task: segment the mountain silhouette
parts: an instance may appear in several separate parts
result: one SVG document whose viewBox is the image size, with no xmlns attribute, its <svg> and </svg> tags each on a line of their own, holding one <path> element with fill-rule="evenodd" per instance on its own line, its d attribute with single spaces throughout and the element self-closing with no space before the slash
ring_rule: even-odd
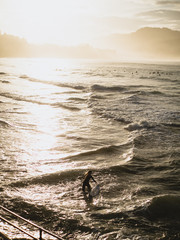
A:
<svg viewBox="0 0 180 240">
<path fill-rule="evenodd" d="M 139 29 L 135 32 L 128 34 L 113 34 L 106 37 L 102 39 L 99 39 L 97 46 L 101 45 L 101 46 L 119 51 L 119 54 L 139 57 L 150 58 L 161 58 L 180 59 L 180 31 L 176 31 L 165 28 L 151 28 L 148 27 Z"/>
<path fill-rule="evenodd" d="M 0 34 L 0 57 L 50 57 L 73 58 L 82 58 L 115 59 L 117 60 L 123 57 L 136 58 L 155 59 L 180 60 L 180 31 L 176 31 L 165 28 L 152 28 L 146 27 L 140 29 L 135 32 L 127 34 L 113 34 L 106 37 L 99 38 L 96 42 L 96 48 L 88 44 L 85 44 L 77 46 L 60 46 L 51 44 L 47 44 L 41 45 L 30 44 L 24 39 L 14 36 L 6 34 Z"/>
</svg>

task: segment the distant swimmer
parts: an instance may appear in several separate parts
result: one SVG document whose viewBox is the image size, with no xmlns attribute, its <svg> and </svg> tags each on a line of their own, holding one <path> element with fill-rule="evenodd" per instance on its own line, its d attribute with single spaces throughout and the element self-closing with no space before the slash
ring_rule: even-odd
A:
<svg viewBox="0 0 180 240">
<path fill-rule="evenodd" d="M 85 191 L 85 187 L 89 188 L 88 189 L 89 194 L 91 190 L 91 187 L 89 183 L 90 179 L 91 179 L 96 183 L 95 179 L 92 177 L 92 171 L 87 171 L 89 172 L 85 173 L 85 177 L 83 182 L 83 186 L 82 189 L 84 193 Z"/>
</svg>

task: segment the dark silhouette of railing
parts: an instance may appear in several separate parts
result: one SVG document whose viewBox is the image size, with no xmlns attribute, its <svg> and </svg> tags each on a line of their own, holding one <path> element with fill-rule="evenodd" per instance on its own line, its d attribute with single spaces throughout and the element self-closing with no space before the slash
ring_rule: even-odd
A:
<svg viewBox="0 0 180 240">
<path fill-rule="evenodd" d="M 1 216 L 0 215 L 0 219 L 12 226 L 20 231 L 24 233 L 28 236 L 36 240 L 43 240 L 42 235 L 43 232 L 60 240 L 63 240 L 63 238 L 45 229 L 30 221 L 11 211 L 4 207 L 0 205 L 0 208 L 9 213 L 12 215 L 13 215 L 27 223 L 31 225 L 32 226 L 33 226 L 39 230 L 39 238 L 37 238 L 33 236 L 29 233 L 23 229 L 10 222 L 10 221 L 5 218 Z"/>
</svg>

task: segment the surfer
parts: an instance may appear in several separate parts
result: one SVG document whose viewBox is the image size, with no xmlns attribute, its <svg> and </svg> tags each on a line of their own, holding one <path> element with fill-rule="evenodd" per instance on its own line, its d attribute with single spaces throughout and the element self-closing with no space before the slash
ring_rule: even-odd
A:
<svg viewBox="0 0 180 240">
<path fill-rule="evenodd" d="M 89 172 L 85 173 L 85 177 L 83 182 L 83 186 L 82 189 L 84 193 L 85 191 L 85 187 L 89 188 L 88 189 L 89 194 L 91 190 L 91 187 L 89 183 L 90 179 L 91 179 L 96 183 L 95 179 L 92 177 L 92 171 L 87 171 Z"/>
</svg>

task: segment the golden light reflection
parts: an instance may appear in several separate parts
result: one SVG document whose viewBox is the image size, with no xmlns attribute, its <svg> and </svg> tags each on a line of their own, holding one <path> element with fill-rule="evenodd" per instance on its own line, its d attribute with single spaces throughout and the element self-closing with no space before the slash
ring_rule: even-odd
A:
<svg viewBox="0 0 180 240">
<path fill-rule="evenodd" d="M 54 80 L 56 83 L 60 81 L 65 80 L 65 76 L 69 73 L 69 69 L 72 69 L 76 67 L 78 62 L 77 61 L 77 60 L 70 59 L 50 58 L 33 58 L 23 63 L 20 59 L 18 64 L 19 64 L 22 71 L 26 73 L 25 78 L 31 80 L 31 84 L 34 80 L 37 84 L 37 82 L 43 83 L 50 82 L 51 86 L 47 88 L 49 91 L 53 88 L 54 90 L 53 85 Z M 63 77 L 61 80 L 59 75 Z M 58 87 L 58 91 L 62 90 Z M 64 89 L 63 87 L 62 92 Z M 40 90 L 40 88 L 37 89 Z"/>
<path fill-rule="evenodd" d="M 32 118 L 33 116 L 32 122 L 34 122 L 37 128 L 35 138 L 36 136 L 36 142 L 32 143 L 33 147 L 37 149 L 42 150 L 50 149 L 54 148 L 57 142 L 56 137 L 57 134 L 64 134 L 65 130 L 65 129 L 59 127 L 58 124 L 58 117 L 55 109 L 50 106 L 44 105 L 46 106 L 41 106 L 37 105 L 33 104 L 35 105 L 32 105 L 30 111 L 31 109 Z"/>
<path fill-rule="evenodd" d="M 69 72 L 72 67 L 71 61 L 55 59 L 30 59 L 26 61 L 17 60 L 16 64 L 21 70 L 20 77 L 16 79 L 16 83 L 13 87 L 14 97 L 21 101 L 25 115 L 22 115 L 22 122 L 20 126 L 22 133 L 19 139 L 23 139 L 19 146 L 23 151 L 19 158 L 19 162 L 23 162 L 24 165 L 27 164 L 31 170 L 31 174 L 37 174 L 48 173 L 60 170 L 70 169 L 75 166 L 71 163 L 67 163 L 65 159 L 70 153 L 74 151 L 73 147 L 71 148 L 75 140 L 67 137 L 68 133 L 74 132 L 74 128 L 72 124 L 72 117 L 74 116 L 74 112 L 69 110 L 68 106 L 69 93 L 76 91 L 66 87 L 61 87 L 61 81 L 63 77 L 60 78 L 59 73 L 56 69 L 61 69 L 60 73 L 64 74 L 65 71 Z"/>
<path fill-rule="evenodd" d="M 71 149 L 71 145 L 73 145 L 74 140 L 72 139 L 66 138 L 68 130 L 70 130 L 68 124 L 64 118 L 67 117 L 67 110 L 59 108 L 55 108 L 51 106 L 45 105 L 32 104 L 28 110 L 31 116 L 31 121 L 34 125 L 34 129 L 27 134 L 27 140 L 28 148 L 30 156 L 30 160 L 33 164 L 31 167 L 37 175 L 37 169 L 40 174 L 45 173 L 50 173 L 58 171 L 63 171 L 69 169 L 74 169 L 78 167 L 82 168 L 81 162 L 66 161 L 66 159 L 70 154 Z"/>
<path fill-rule="evenodd" d="M 58 136 L 64 136 L 66 129 L 66 124 L 63 125 L 63 122 L 59 120 L 61 115 L 57 116 L 61 112 L 52 106 L 44 105 L 33 104 L 29 106 L 28 112 L 30 112 L 31 118 L 30 120 L 32 125 L 32 131 L 28 131 L 26 135 L 26 140 L 27 147 L 30 157 L 30 162 L 34 164 L 30 167 L 35 169 L 33 171 L 37 171 L 44 173 L 52 172 L 57 169 L 62 170 L 60 164 L 60 159 L 67 156 L 63 149 L 64 145 L 64 141 L 58 142 Z M 54 150 L 58 145 L 58 151 Z M 62 152 L 60 150 L 62 146 Z"/>
</svg>

